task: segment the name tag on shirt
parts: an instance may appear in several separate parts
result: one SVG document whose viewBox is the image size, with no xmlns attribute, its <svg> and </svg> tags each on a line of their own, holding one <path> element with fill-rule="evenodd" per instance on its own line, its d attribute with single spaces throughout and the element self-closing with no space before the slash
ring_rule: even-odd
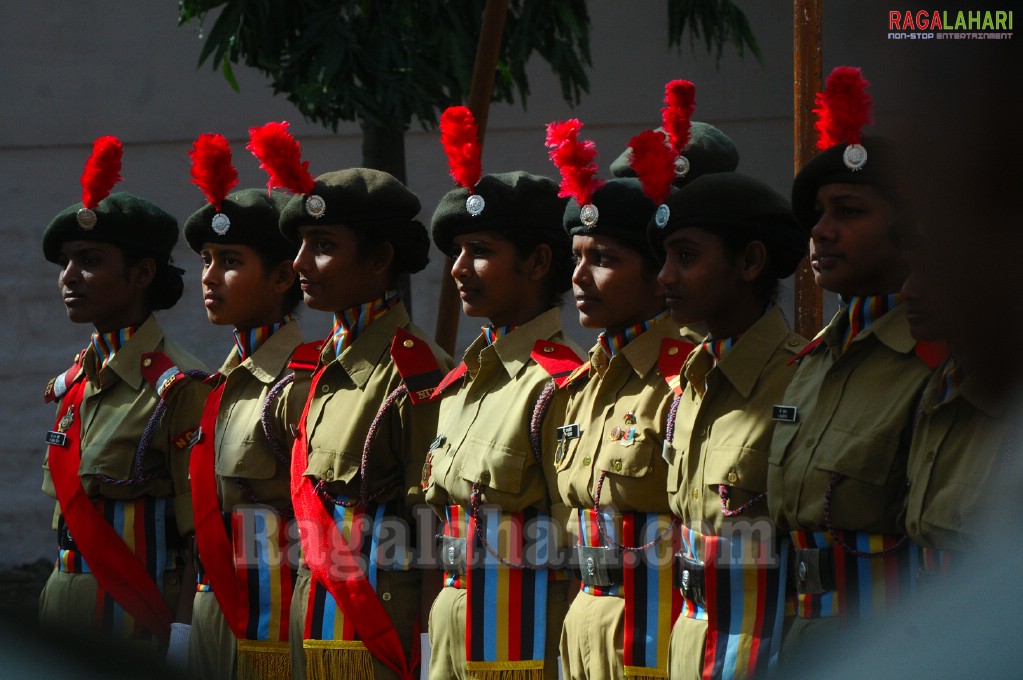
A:
<svg viewBox="0 0 1023 680">
<path fill-rule="evenodd" d="M 784 405 L 774 405 L 772 408 L 772 420 L 777 421 L 793 423 L 797 421 L 797 407 Z"/>
<path fill-rule="evenodd" d="M 578 438 L 581 436 L 581 432 L 579 424 L 576 423 L 557 428 L 557 440 L 566 440 Z"/>
</svg>

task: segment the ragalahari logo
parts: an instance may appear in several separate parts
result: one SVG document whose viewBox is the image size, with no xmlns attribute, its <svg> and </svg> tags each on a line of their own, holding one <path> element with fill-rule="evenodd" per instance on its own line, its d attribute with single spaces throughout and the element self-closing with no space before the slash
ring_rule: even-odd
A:
<svg viewBox="0 0 1023 680">
<path fill-rule="evenodd" d="M 891 10 L 889 14 L 888 39 L 895 40 L 1001 40 L 1013 39 L 1013 10 L 930 10 L 908 11 Z"/>
</svg>

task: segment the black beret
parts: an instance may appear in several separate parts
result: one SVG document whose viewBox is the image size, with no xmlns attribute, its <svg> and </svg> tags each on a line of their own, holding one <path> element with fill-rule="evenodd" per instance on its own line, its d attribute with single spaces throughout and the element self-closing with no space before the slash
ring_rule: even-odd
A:
<svg viewBox="0 0 1023 680">
<path fill-rule="evenodd" d="M 663 242 L 669 234 L 683 227 L 698 227 L 714 232 L 722 232 L 732 229 L 752 230 L 752 240 L 762 241 L 767 249 L 771 265 L 768 273 L 779 280 L 791 275 L 807 252 L 809 233 L 798 224 L 786 199 L 766 184 L 753 178 L 733 172 L 705 174 L 673 194 L 666 202 L 670 212 L 667 224 L 660 229 L 652 219 L 648 225 L 648 234 L 656 250 L 663 254 Z"/>
<path fill-rule="evenodd" d="M 323 174 L 315 179 L 313 190 L 309 194 L 293 195 L 281 213 L 279 225 L 284 237 L 297 241 L 297 226 L 313 224 L 340 224 L 355 229 L 373 228 L 383 226 L 394 226 L 412 221 L 421 209 L 420 200 L 401 182 L 386 172 L 365 168 L 353 168 Z M 317 217 L 310 213 L 307 206 L 307 199 L 316 196 L 323 200 L 323 212 Z"/>
<path fill-rule="evenodd" d="M 440 201 L 431 219 L 433 241 L 442 252 L 451 253 L 454 236 L 479 231 L 492 231 L 506 232 L 532 230 L 546 236 L 549 241 L 563 241 L 567 238 L 561 224 L 567 201 L 558 196 L 559 186 L 549 178 L 522 172 L 484 175 L 474 187 L 474 193 L 486 201 L 483 210 L 475 216 L 470 214 L 466 207 L 466 201 L 470 194 L 467 188 L 460 187 L 448 192 Z"/>
<path fill-rule="evenodd" d="M 719 129 L 707 123 L 692 121 L 690 139 L 682 152 L 690 164 L 690 171 L 684 176 L 677 176 L 673 183 L 677 188 L 704 174 L 734 171 L 739 164 L 739 154 L 733 141 Z M 627 147 L 609 167 L 613 177 L 637 177 L 636 173 L 630 165 L 631 155 L 631 148 Z M 664 128 L 656 128 L 662 132 Z"/>
<path fill-rule="evenodd" d="M 178 225 L 174 217 L 146 200 L 124 192 L 116 192 L 101 201 L 92 211 L 96 218 L 94 226 L 85 228 L 79 223 L 78 212 L 84 207 L 81 201 L 61 211 L 46 228 L 43 235 L 43 250 L 45 258 L 51 262 L 60 263 L 60 246 L 66 241 L 79 240 L 109 243 L 153 257 L 167 263 L 178 237 Z"/>
<path fill-rule="evenodd" d="M 818 189 L 825 184 L 842 183 L 871 185 L 899 207 L 902 203 L 896 177 L 896 145 L 892 140 L 881 137 L 863 137 L 860 142 L 867 152 L 867 161 L 860 170 L 853 170 L 846 166 L 843 157 L 847 144 L 837 144 L 815 155 L 796 175 L 792 191 L 792 205 L 796 218 L 805 230 L 809 231 L 817 223 L 816 199 Z"/>
<path fill-rule="evenodd" d="M 201 252 L 204 243 L 213 243 L 247 245 L 273 259 L 280 260 L 295 258 L 298 248 L 298 243 L 285 238 L 279 228 L 280 213 L 290 199 L 289 195 L 280 191 L 269 193 L 264 189 L 250 188 L 240 190 L 229 195 L 223 200 L 220 213 L 230 219 L 225 231 L 220 233 L 212 226 L 213 219 L 218 213 L 212 204 L 207 203 L 186 220 L 183 231 L 185 239 L 191 249 L 197 253 Z"/>
<path fill-rule="evenodd" d="M 598 208 L 598 220 L 592 227 L 588 227 L 581 222 L 581 208 L 575 198 L 569 201 L 564 213 L 563 226 L 570 235 L 586 235 L 609 236 L 641 253 L 652 254 L 650 243 L 646 233 L 647 225 L 658 207 L 644 194 L 640 180 L 632 178 L 617 178 L 609 181 L 593 193 L 590 202 Z"/>
</svg>

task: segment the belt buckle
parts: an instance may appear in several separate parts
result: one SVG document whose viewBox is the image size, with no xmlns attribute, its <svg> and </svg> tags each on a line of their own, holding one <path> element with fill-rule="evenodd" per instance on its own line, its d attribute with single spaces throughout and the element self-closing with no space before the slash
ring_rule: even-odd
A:
<svg viewBox="0 0 1023 680">
<path fill-rule="evenodd" d="M 612 580 L 610 576 L 608 565 L 612 558 L 612 548 L 605 546 L 587 546 L 577 545 L 576 548 L 581 579 L 585 585 L 596 587 L 608 587 L 612 585 Z"/>
<path fill-rule="evenodd" d="M 455 537 L 444 535 L 439 535 L 440 543 L 440 562 L 445 571 L 452 573 L 466 574 L 466 561 L 467 539 L 463 537 Z"/>
<path fill-rule="evenodd" d="M 816 595 L 821 595 L 834 589 L 832 572 L 833 568 L 830 549 L 807 548 L 809 549 L 795 549 L 792 563 L 796 588 L 799 594 Z"/>
<path fill-rule="evenodd" d="M 680 551 L 674 555 L 674 586 L 680 590 L 685 597 L 700 606 L 705 606 L 706 602 L 705 585 L 705 563 Z"/>
</svg>

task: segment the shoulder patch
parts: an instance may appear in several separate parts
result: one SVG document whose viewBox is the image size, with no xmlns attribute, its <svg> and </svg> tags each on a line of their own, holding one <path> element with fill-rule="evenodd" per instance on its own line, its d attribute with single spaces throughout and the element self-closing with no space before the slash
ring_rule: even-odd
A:
<svg viewBox="0 0 1023 680">
<path fill-rule="evenodd" d="M 152 352 L 141 355 L 141 372 L 144 379 L 157 393 L 161 400 L 166 400 L 174 388 L 180 383 L 188 379 L 188 375 L 182 371 L 164 354 L 160 352 Z"/>
<path fill-rule="evenodd" d="M 413 404 L 429 401 L 443 376 L 440 366 L 428 342 L 401 327 L 397 327 L 391 346 L 390 353 L 397 369 L 403 380 Z"/>
<path fill-rule="evenodd" d="M 788 365 L 791 365 L 800 361 L 806 356 L 810 354 L 823 340 L 823 336 L 819 335 L 808 343 L 788 361 Z"/>
<path fill-rule="evenodd" d="M 574 373 L 581 365 L 588 365 L 568 346 L 544 340 L 537 340 L 531 353 L 531 358 L 546 371 L 552 377 L 559 388 L 567 384 Z"/>
<path fill-rule="evenodd" d="M 929 369 L 933 370 L 946 360 L 948 356 L 948 349 L 946 343 L 942 341 L 918 341 L 915 346 L 914 350 L 916 354 L 925 364 Z"/>
<path fill-rule="evenodd" d="M 696 347 L 696 343 L 674 338 L 663 338 L 658 359 L 658 368 L 671 390 L 677 395 L 681 395 L 683 390 L 681 378 L 682 367 L 692 350 Z"/>
<path fill-rule="evenodd" d="M 292 354 L 287 367 L 292 370 L 314 371 L 318 363 L 322 344 L 321 340 L 302 344 L 296 347 Z"/>
<path fill-rule="evenodd" d="M 73 365 L 63 373 L 50 380 L 45 389 L 43 397 L 45 403 L 50 403 L 62 398 L 67 392 L 78 380 L 83 378 L 85 374 L 82 364 L 82 360 L 85 352 L 84 350 L 76 354 Z"/>
</svg>

